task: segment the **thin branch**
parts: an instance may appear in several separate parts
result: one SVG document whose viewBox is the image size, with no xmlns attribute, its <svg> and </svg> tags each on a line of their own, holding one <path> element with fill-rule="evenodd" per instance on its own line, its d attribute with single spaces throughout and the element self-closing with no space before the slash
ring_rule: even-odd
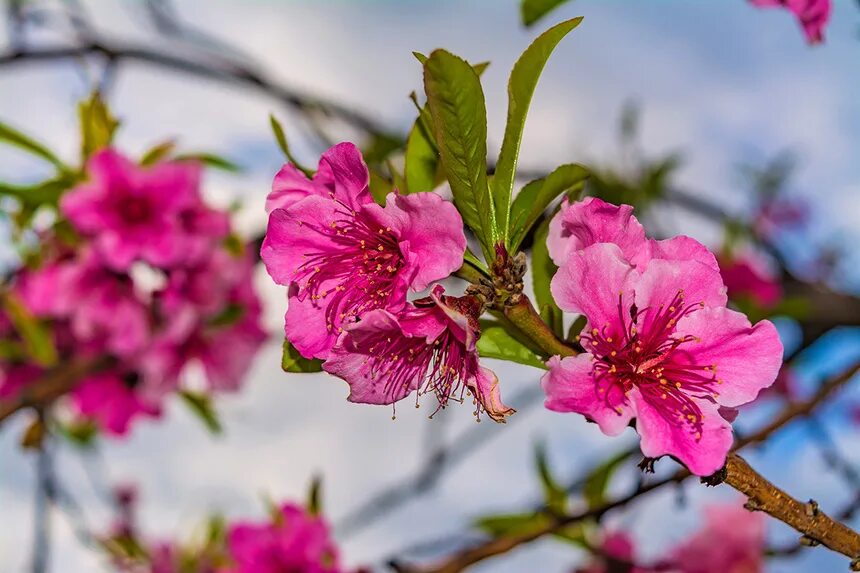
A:
<svg viewBox="0 0 860 573">
<path fill-rule="evenodd" d="M 673 483 L 680 483 L 692 475 L 685 469 L 680 469 L 669 477 L 651 483 L 641 484 L 627 495 L 583 512 L 561 516 L 551 515 L 552 519 L 548 524 L 525 534 L 500 536 L 454 553 L 440 563 L 426 568 L 409 565 L 393 560 L 390 564 L 392 568 L 401 573 L 457 573 L 485 559 L 505 553 L 517 547 L 558 531 L 571 524 L 591 519 L 599 519 L 609 511 L 624 506 L 643 495 Z M 860 371 L 860 360 L 839 375 L 822 384 L 818 391 L 806 401 L 790 404 L 768 424 L 746 437 L 741 438 L 736 442 L 733 452 L 762 442 L 795 419 L 807 416 L 849 381 Z M 792 527 L 799 526 L 804 529 L 797 529 L 807 535 L 807 528 L 815 535 L 821 536 L 833 531 L 838 539 L 827 539 L 828 543 L 847 550 L 850 546 L 850 539 L 846 538 L 843 528 L 837 528 L 823 518 L 801 521 L 794 514 L 795 506 L 791 506 L 789 515 L 784 516 Z M 756 495 L 763 494 L 767 481 L 745 463 L 733 462 L 727 473 L 731 475 L 731 485 L 743 493 L 749 491 Z M 734 453 L 729 456 L 729 462 L 736 457 Z M 860 556 L 860 545 L 857 553 L 851 558 Z M 787 494 L 781 493 L 787 499 L 792 499 Z M 824 544 L 824 539 L 814 538 Z M 768 496 L 775 494 L 769 489 Z M 772 497 L 767 497 L 768 504 Z"/>
</svg>

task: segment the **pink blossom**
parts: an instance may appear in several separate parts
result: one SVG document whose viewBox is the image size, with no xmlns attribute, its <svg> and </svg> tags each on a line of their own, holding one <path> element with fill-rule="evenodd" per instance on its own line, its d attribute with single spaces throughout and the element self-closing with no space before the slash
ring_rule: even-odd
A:
<svg viewBox="0 0 860 573">
<path fill-rule="evenodd" d="M 175 385 L 185 367 L 192 361 L 199 361 L 203 368 L 210 388 L 219 391 L 234 391 L 238 388 L 257 351 L 267 337 L 261 325 L 262 306 L 252 286 L 253 261 L 248 251 L 237 255 L 219 248 L 207 259 L 192 267 L 172 272 L 165 289 L 156 295 L 168 318 L 168 323 L 142 358 L 143 368 L 152 379 L 162 379 L 162 387 Z"/>
<path fill-rule="evenodd" d="M 778 304 L 782 297 L 782 289 L 778 279 L 762 262 L 750 256 L 721 261 L 720 271 L 730 297 L 736 299 L 747 297 L 762 308 L 771 308 Z"/>
<path fill-rule="evenodd" d="M 322 518 L 308 514 L 303 508 L 293 504 L 283 504 L 272 522 L 261 523 L 253 522 L 238 523 L 231 526 L 228 532 L 228 551 L 235 565 L 224 570 L 224 573 L 281 573 L 287 571 L 300 573 L 339 573 L 343 570 L 340 565 L 337 548 L 331 539 L 327 523 Z"/>
<path fill-rule="evenodd" d="M 141 168 L 112 149 L 106 149 L 94 155 L 87 164 L 88 181 L 62 196 L 61 210 L 79 232 L 92 239 L 99 254 L 108 265 L 119 271 L 127 270 L 135 260 L 143 260 L 161 268 L 173 265 L 187 256 L 187 221 L 182 221 L 181 216 L 185 210 L 195 208 L 199 203 L 198 192 L 200 165 L 190 162 L 164 162 L 148 168 Z"/>
<path fill-rule="evenodd" d="M 709 507 L 704 513 L 706 523 L 700 530 L 675 550 L 671 560 L 680 573 L 759 573 L 764 571 L 763 554 L 765 539 L 765 520 L 763 514 L 751 512 L 738 505 L 721 505 Z"/>
<path fill-rule="evenodd" d="M 803 29 L 809 44 L 817 44 L 824 41 L 824 29 L 830 18 L 832 10 L 832 0 L 749 0 L 754 5 L 760 7 L 784 7 L 794 14 Z"/>
<path fill-rule="evenodd" d="M 548 250 L 556 265 L 561 266 L 565 263 L 570 253 L 582 250 L 591 245 L 601 243 L 614 243 L 620 248 L 625 259 L 640 270 L 653 258 L 672 260 L 696 260 L 715 269 L 719 268 L 714 255 L 705 247 L 690 237 L 681 236 L 659 241 L 646 238 L 644 229 L 633 214 L 633 207 L 629 205 L 616 206 L 594 197 L 587 197 L 583 200 L 571 203 L 565 198 L 558 214 L 551 220 L 547 242 Z"/>
<path fill-rule="evenodd" d="M 498 380 L 492 372 L 479 364 L 476 342 L 480 334 L 477 319 L 480 303 L 472 296 L 458 298 L 444 295 L 444 289 L 437 284 L 428 298 L 418 300 L 396 314 L 382 308 L 366 313 L 359 322 L 348 326 L 323 366 L 325 370 L 346 380 L 350 386 L 349 401 L 373 404 L 392 404 L 415 392 L 419 395 L 433 391 L 441 408 L 446 407 L 450 399 L 461 400 L 466 389 L 477 399 L 476 416 L 483 410 L 494 420 L 500 422 L 515 411 L 501 403 Z"/>
<path fill-rule="evenodd" d="M 630 573 L 646 573 L 647 569 L 634 565 L 634 544 L 630 536 L 622 532 L 610 532 L 603 536 L 599 549 L 599 557 L 586 567 L 576 569 L 574 573 L 609 573 L 617 569 Z M 617 563 L 621 566 L 612 568 Z"/>
<path fill-rule="evenodd" d="M 643 241 L 638 249 L 621 233 L 636 261 L 629 260 L 619 244 L 598 242 L 570 252 L 552 281 L 552 293 L 562 310 L 585 315 L 588 321 L 580 337 L 585 352 L 571 358 L 551 357 L 542 384 L 547 395 L 546 408 L 563 412 L 577 412 L 597 423 L 606 435 L 619 435 L 635 417 L 643 453 L 650 458 L 669 454 L 681 460 L 694 473 L 707 476 L 721 467 L 732 442 L 729 410 L 751 401 L 774 380 L 782 362 L 782 346 L 773 323 L 763 320 L 753 327 L 744 315 L 726 308 L 725 289 L 712 256 L 704 256 L 705 248 L 686 236 L 659 242 Z"/>
<path fill-rule="evenodd" d="M 132 420 L 140 416 L 159 417 L 161 413 L 160 404 L 146 402 L 135 389 L 141 380 L 136 373 L 124 373 L 110 371 L 91 375 L 79 384 L 72 392 L 72 401 L 82 416 L 93 421 L 105 432 L 119 436 L 125 435 L 128 431 Z"/>
<path fill-rule="evenodd" d="M 288 310 L 285 319 L 285 332 L 292 344 L 306 357 L 326 358 L 343 327 L 367 312 L 376 309 L 388 309 L 395 312 L 405 304 L 407 290 L 422 291 L 434 281 L 444 278 L 461 266 L 466 243 L 460 215 L 451 203 L 432 193 L 420 193 L 409 195 L 389 194 L 384 208 L 373 202 L 368 189 L 368 171 L 358 150 L 351 143 L 340 143 L 323 154 L 316 175 L 310 181 L 291 165 L 285 166 L 275 179 L 267 204 L 271 213 L 261 255 L 269 273 L 277 283 L 290 286 Z"/>
<path fill-rule="evenodd" d="M 0 399 L 7 400 L 14 399 L 32 383 L 37 380 L 45 371 L 36 365 L 24 363 L 25 364 L 4 364 L 0 365 Z"/>
</svg>

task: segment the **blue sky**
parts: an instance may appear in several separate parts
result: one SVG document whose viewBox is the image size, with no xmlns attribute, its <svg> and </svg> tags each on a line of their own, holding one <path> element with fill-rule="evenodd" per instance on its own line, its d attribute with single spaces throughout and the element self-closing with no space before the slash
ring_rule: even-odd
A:
<svg viewBox="0 0 860 573">
<path fill-rule="evenodd" d="M 565 6 L 544 23 L 584 14 L 585 22 L 560 45 L 545 71 L 530 113 L 522 151 L 522 165 L 548 168 L 563 162 L 611 162 L 617 153 L 617 117 L 623 103 L 634 97 L 642 107 L 642 145 L 649 155 L 680 150 L 686 155 L 678 182 L 741 212 L 750 203 L 735 166 L 792 148 L 802 160 L 791 191 L 810 200 L 814 223 L 797 248 L 832 242 L 849 249 L 860 237 L 860 98 L 856 97 L 860 72 L 860 11 L 854 1 L 838 0 L 826 44 L 810 50 L 790 14 L 777 10 L 757 10 L 742 0 L 696 1 L 577 0 Z M 210 509 L 245 516 L 261 514 L 260 496 L 300 497 L 314 471 L 325 474 L 327 508 L 336 521 L 370 492 L 385 488 L 418 467 L 428 439 L 446 439 L 474 423 L 465 408 L 450 410 L 442 420 L 426 421 L 426 412 L 403 408 L 393 423 L 388 410 L 347 404 L 345 384 L 322 376 L 287 376 L 278 367 L 279 343 L 276 339 L 262 352 L 242 394 L 220 403 L 228 433 L 214 440 L 181 408 L 172 408 L 165 423 L 141 425 L 128 442 L 107 442 L 99 455 L 111 480 L 137 480 L 143 493 L 143 522 L 154 535 L 172 536 L 190 531 Z M 493 60 L 483 78 L 490 121 L 490 150 L 497 150 L 504 126 L 505 84 L 511 65 L 537 32 L 521 29 L 514 0 L 329 2 L 196 0 L 177 3 L 186 19 L 242 47 L 280 80 L 349 103 L 397 129 L 406 129 L 415 116 L 406 94 L 420 87 L 420 69 L 410 52 L 444 47 L 474 61 Z M 546 439 L 559 474 L 570 475 L 630 444 L 633 436 L 610 440 L 577 417 L 554 414 L 537 408 L 521 413 L 468 461 L 447 475 L 435 490 L 343 544 L 350 563 L 375 563 L 403 546 L 463 529 L 475 515 L 519 508 L 534 501 L 539 491 L 530 466 L 534 441 Z M 207 180 L 210 197 L 224 205 L 241 198 L 245 205 L 240 224 L 247 234 L 261 231 L 265 218 L 261 205 L 281 158 L 268 132 L 267 113 L 284 111 L 262 95 L 131 64 L 119 76 L 110 101 L 125 122 L 118 143 L 132 154 L 174 134 L 188 149 L 206 149 L 232 157 L 247 168 L 241 176 L 214 175 Z M 0 118 L 38 135 L 72 159 L 76 146 L 73 103 L 89 89 L 76 70 L 62 65 L 0 70 Z M 22 571 L 29 552 L 32 461 L 16 451 L 17 421 L 0 434 L 0 570 Z M 769 449 L 751 456 L 755 465 L 801 499 L 814 497 L 832 509 L 846 496 L 838 479 L 822 474 L 822 462 L 800 427 L 783 433 Z M 666 491 L 610 519 L 634 530 L 649 556 L 684 535 L 696 512 L 675 508 L 675 492 Z M 567 546 L 543 541 L 475 571 L 567 571 L 577 555 Z M 133 2 L 87 2 L 105 33 L 143 41 L 152 38 Z M 55 573 L 98 571 L 99 560 L 75 542 L 61 514 L 56 516 Z M 805 374 L 808 381 L 857 355 L 857 335 L 839 335 L 819 349 Z M 76 453 L 63 452 L 59 460 L 68 483 L 90 507 L 93 524 L 106 515 Z M 773 565 L 772 571 L 845 570 L 845 561 L 822 550 L 809 550 L 798 560 Z M 0 150 L 0 173 L 5 180 L 24 181 L 38 177 L 40 166 L 20 155 Z M 268 303 L 267 322 L 276 338 L 282 324 L 285 294 L 261 273 L 257 280 Z M 495 364 L 506 396 L 537 383 L 538 371 Z M 823 419 L 835 429 L 844 452 L 860 464 L 857 431 L 846 427 L 840 410 L 826 410 Z M 677 229 L 709 242 L 718 238 L 715 228 L 672 212 Z M 688 487 L 691 507 L 732 496 L 730 491 Z M 858 255 L 848 250 L 843 279 L 856 285 Z M 791 534 L 775 524 L 771 534 L 786 540 Z M 303 158 L 313 163 L 312 150 L 298 145 Z M 634 478 L 632 473 L 619 479 L 619 489 Z"/>
</svg>

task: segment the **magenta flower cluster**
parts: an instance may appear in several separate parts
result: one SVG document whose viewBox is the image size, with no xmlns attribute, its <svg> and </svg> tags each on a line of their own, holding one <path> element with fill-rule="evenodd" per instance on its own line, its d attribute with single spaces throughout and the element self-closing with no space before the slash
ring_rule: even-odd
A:
<svg viewBox="0 0 860 573">
<path fill-rule="evenodd" d="M 644 456 L 654 458 L 671 454 L 697 475 L 708 475 L 720 469 L 732 444 L 731 422 L 737 414 L 736 408 L 755 399 L 759 392 L 773 383 L 782 365 L 782 346 L 774 324 L 764 320 L 752 326 L 745 315 L 727 308 L 726 289 L 713 254 L 701 244 L 685 235 L 662 241 L 650 240 L 628 206 L 617 207 L 592 197 L 576 203 L 565 203 L 551 223 L 548 241 L 549 252 L 560 269 L 552 280 L 552 293 L 562 310 L 586 316 L 587 323 L 578 338 L 585 352 L 568 358 L 552 357 L 542 382 L 548 409 L 582 414 L 608 435 L 619 435 L 634 419 Z"/>
<path fill-rule="evenodd" d="M 454 205 L 432 192 L 409 194 L 390 193 L 382 207 L 370 195 L 368 170 L 358 149 L 350 143 L 341 143 L 324 152 L 312 180 L 289 163 L 277 174 L 266 206 L 271 213 L 261 256 L 271 277 L 278 283 L 289 287 L 289 304 L 285 319 L 285 336 L 304 357 L 323 359 L 325 370 L 344 379 L 350 386 L 349 401 L 374 404 L 392 404 L 411 394 L 434 393 L 441 408 L 451 399 L 461 400 L 467 390 L 477 401 L 476 415 L 483 411 L 499 422 L 512 411 L 501 403 L 496 375 L 479 365 L 476 347 L 480 304 L 473 296 L 447 297 L 441 284 L 433 286 L 430 296 L 409 302 L 407 294 L 425 290 L 435 282 L 446 278 L 462 265 L 466 243 L 462 220 Z"/>
<path fill-rule="evenodd" d="M 12 290 L 31 314 L 50 325 L 54 344 L 63 363 L 88 359 L 103 359 L 99 371 L 86 375 L 71 391 L 71 401 L 77 414 L 110 434 L 125 435 L 133 418 L 159 415 L 166 396 L 182 388 L 186 367 L 195 362 L 203 366 L 209 391 L 235 391 L 265 335 L 260 324 L 261 305 L 252 287 L 253 254 L 232 237 L 228 213 L 206 205 L 200 193 L 201 165 L 192 161 L 167 161 L 143 168 L 110 148 L 93 155 L 86 166 L 86 181 L 61 196 L 60 209 L 73 230 L 73 234 L 44 233 L 39 263 L 17 273 Z M 3 362 L 0 378 L 0 397 L 12 399 L 43 374 L 43 368 L 19 359 Z M 0 328 L 12 329 L 6 319 Z"/>
</svg>

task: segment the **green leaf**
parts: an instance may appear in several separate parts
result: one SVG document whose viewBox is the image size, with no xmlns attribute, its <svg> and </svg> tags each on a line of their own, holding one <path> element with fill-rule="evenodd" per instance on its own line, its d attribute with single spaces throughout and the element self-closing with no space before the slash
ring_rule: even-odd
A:
<svg viewBox="0 0 860 573">
<path fill-rule="evenodd" d="M 510 227 L 510 250 L 514 252 L 535 223 L 554 199 L 563 194 L 573 191 L 577 192 L 583 189 L 589 174 L 586 168 L 577 164 L 565 164 L 557 168 L 546 177 L 530 182 L 519 192 L 512 205 Z"/>
<path fill-rule="evenodd" d="M 453 195 L 454 201 L 466 224 L 476 233 L 488 261 L 495 260 L 494 247 L 500 236 L 495 216 L 495 210 L 489 189 L 486 171 L 486 139 L 487 131 L 486 110 L 483 93 L 478 75 L 466 61 L 444 50 L 435 50 L 424 64 L 424 82 L 430 111 L 432 116 L 434 136 Z"/>
<path fill-rule="evenodd" d="M 529 107 L 541 73 L 550 55 L 562 38 L 581 22 L 582 18 L 576 18 L 561 23 L 551 28 L 542 34 L 525 50 L 512 69 L 508 85 L 508 108 L 506 128 L 493 180 L 493 193 L 497 219 L 505 244 L 509 246 L 509 221 L 512 192 L 520 146 Z"/>
<path fill-rule="evenodd" d="M 547 238 L 550 219 L 546 219 L 538 228 L 535 234 L 534 244 L 532 248 L 532 278 L 536 304 L 541 317 L 552 329 L 555 334 L 560 337 L 564 337 L 563 326 L 563 314 L 554 299 L 550 290 L 551 280 L 558 269 L 549 256 L 547 245 Z"/>
<path fill-rule="evenodd" d="M 388 194 L 394 190 L 394 186 L 392 182 L 379 173 L 373 168 L 369 168 L 369 188 L 372 196 L 375 202 L 380 205 L 384 205 Z"/>
<path fill-rule="evenodd" d="M 296 373 L 310 373 L 322 371 L 322 361 L 317 359 L 308 359 L 302 356 L 296 348 L 285 339 L 283 343 L 282 368 L 285 372 Z"/>
<path fill-rule="evenodd" d="M 524 25 L 528 27 L 532 25 L 545 16 L 550 12 L 569 0 L 521 0 L 521 18 Z"/>
<path fill-rule="evenodd" d="M 553 511 L 561 513 L 565 511 L 568 495 L 564 487 L 562 487 L 554 477 L 550 469 L 546 450 L 544 445 L 539 443 L 535 448 L 535 465 L 543 489 L 545 505 Z"/>
<path fill-rule="evenodd" d="M 170 139 L 157 144 L 145 152 L 140 161 L 141 166 L 149 166 L 155 164 L 164 159 L 172 153 L 176 146 L 176 140 Z"/>
<path fill-rule="evenodd" d="M 436 177 L 438 169 L 438 156 L 435 144 L 422 126 L 421 118 L 417 118 L 407 138 L 405 157 L 405 167 L 406 193 L 415 193 L 431 191 L 436 187 Z"/>
<path fill-rule="evenodd" d="M 236 324 L 244 316 L 245 308 L 243 305 L 233 303 L 229 304 L 213 317 L 209 319 L 208 324 L 209 326 L 217 328 L 227 327 Z"/>
<path fill-rule="evenodd" d="M 405 142 L 401 135 L 395 135 L 384 133 L 379 133 L 373 135 L 369 142 L 362 148 L 362 156 L 367 164 L 375 164 L 384 162 L 396 151 L 403 149 Z"/>
<path fill-rule="evenodd" d="M 493 537 L 499 537 L 516 536 L 540 530 L 547 526 L 551 521 L 551 517 L 543 513 L 536 513 L 508 514 L 486 516 L 476 519 L 474 523 L 475 527 Z"/>
<path fill-rule="evenodd" d="M 293 164 L 298 169 L 304 173 L 309 178 L 313 177 L 314 171 L 305 167 L 300 164 L 292 153 L 287 140 L 283 127 L 273 114 L 269 114 L 270 125 L 279 147 L 289 163 Z"/>
<path fill-rule="evenodd" d="M 542 357 L 523 342 L 508 331 L 502 323 L 490 320 L 480 320 L 481 334 L 476 345 L 481 357 L 494 358 L 518 363 L 542 369 L 547 369 Z"/>
<path fill-rule="evenodd" d="M 309 513 L 314 516 L 322 514 L 322 478 L 319 476 L 314 476 L 309 488 L 306 508 Z"/>
<path fill-rule="evenodd" d="M 82 158 L 85 162 L 94 152 L 110 146 L 114 135 L 119 125 L 119 121 L 113 116 L 98 92 L 93 92 L 90 98 L 80 103 L 78 109 L 81 134 L 81 150 Z"/>
<path fill-rule="evenodd" d="M 235 173 L 243 171 L 241 167 L 235 163 L 223 157 L 211 153 L 202 152 L 198 153 L 188 153 L 179 155 L 175 157 L 175 161 L 194 161 L 199 162 L 209 167 Z"/>
<path fill-rule="evenodd" d="M 23 341 L 25 350 L 28 356 L 37 364 L 46 367 L 52 367 L 58 363 L 58 355 L 50 329 L 31 314 L 21 300 L 15 295 L 11 293 L 5 293 L 2 297 L 3 308 L 8 318 Z"/>
<path fill-rule="evenodd" d="M 61 175 L 59 178 L 51 179 L 32 185 L 16 185 L 0 183 L 0 195 L 12 197 L 19 201 L 21 204 L 31 208 L 35 208 L 45 204 L 56 205 L 63 192 L 73 186 L 75 181 L 70 175 Z"/>
<path fill-rule="evenodd" d="M 54 153 L 43 144 L 28 136 L 14 128 L 4 123 L 0 122 L 0 141 L 16 147 L 45 160 L 52 164 L 61 171 L 68 171 L 69 169 Z"/>
<path fill-rule="evenodd" d="M 184 390 L 179 392 L 179 394 L 185 404 L 189 407 L 190 411 L 196 415 L 212 433 L 217 434 L 221 433 L 222 427 L 219 421 L 210 396 L 208 394 Z"/>
<path fill-rule="evenodd" d="M 585 482 L 583 488 L 583 495 L 590 508 L 598 507 L 605 502 L 605 493 L 612 476 L 622 463 L 632 456 L 629 451 L 624 451 L 607 460 L 592 470 Z"/>
<path fill-rule="evenodd" d="M 63 424 L 54 424 L 59 433 L 71 443 L 80 448 L 89 448 L 94 445 L 99 432 L 98 428 L 92 420 L 78 420 Z"/>
</svg>

